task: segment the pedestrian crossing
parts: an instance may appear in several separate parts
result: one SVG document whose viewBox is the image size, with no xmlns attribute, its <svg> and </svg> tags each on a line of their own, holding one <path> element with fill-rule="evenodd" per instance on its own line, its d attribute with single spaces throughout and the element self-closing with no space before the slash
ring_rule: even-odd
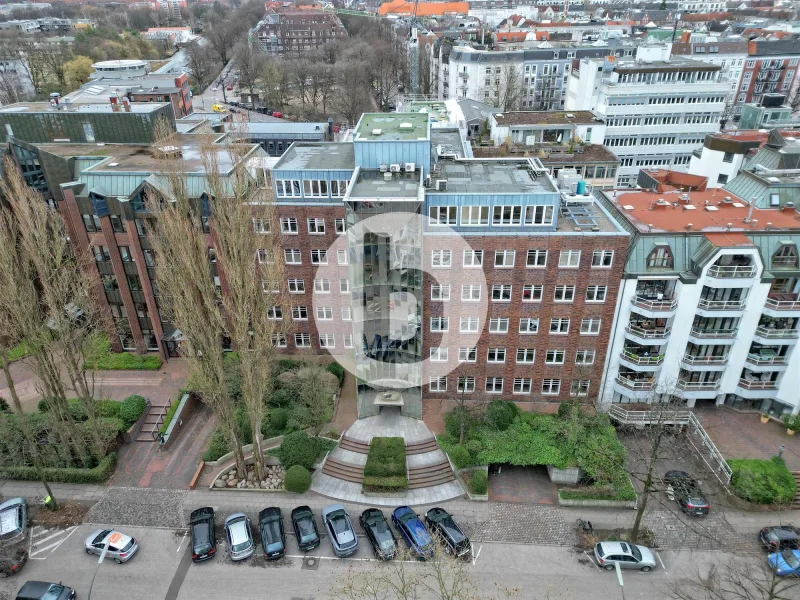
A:
<svg viewBox="0 0 800 600">
<path fill-rule="evenodd" d="M 36 526 L 31 529 L 29 548 L 29 558 L 35 560 L 44 560 L 71 536 L 77 528 L 77 526 L 72 526 L 65 529 L 53 528 L 49 528 L 41 526 Z"/>
</svg>

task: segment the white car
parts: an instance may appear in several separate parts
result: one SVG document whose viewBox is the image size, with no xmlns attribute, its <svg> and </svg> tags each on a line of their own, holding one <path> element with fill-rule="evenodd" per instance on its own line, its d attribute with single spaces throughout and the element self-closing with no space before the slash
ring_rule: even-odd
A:
<svg viewBox="0 0 800 600">
<path fill-rule="evenodd" d="M 111 530 L 96 530 L 88 536 L 85 542 L 85 550 L 87 554 L 101 554 L 107 545 L 107 550 L 106 557 L 113 559 L 118 565 L 131 559 L 138 549 L 138 543 L 136 539 L 117 531 Z"/>
<path fill-rule="evenodd" d="M 621 568 L 629 568 L 638 569 L 644 572 L 648 572 L 656 566 L 655 557 L 653 553 L 649 548 L 624 542 L 601 542 L 595 545 L 595 556 L 599 565 L 607 570 L 614 570 L 617 562 Z"/>
</svg>

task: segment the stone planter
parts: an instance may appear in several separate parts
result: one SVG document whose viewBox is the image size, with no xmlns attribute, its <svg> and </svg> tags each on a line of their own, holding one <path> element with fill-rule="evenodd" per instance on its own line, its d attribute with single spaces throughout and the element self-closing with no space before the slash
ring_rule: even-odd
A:
<svg viewBox="0 0 800 600">
<path fill-rule="evenodd" d="M 461 476 L 466 473 L 470 473 L 481 470 L 487 473 L 487 482 L 488 480 L 488 466 L 478 466 L 474 467 L 469 467 L 455 471 L 457 475 L 457 480 L 468 497 L 471 501 L 482 502 L 489 502 L 488 489 L 486 494 L 481 495 L 472 493 L 469 487 Z"/>
<path fill-rule="evenodd" d="M 768 423 L 770 419 L 769 415 L 764 415 L 763 413 L 760 417 L 761 423 L 764 424 Z"/>
<path fill-rule="evenodd" d="M 563 499 L 559 489 L 558 501 L 559 505 L 575 507 L 588 507 L 611 508 L 618 508 L 635 509 L 637 504 L 636 500 L 613 500 L 591 499 Z"/>
<path fill-rule="evenodd" d="M 787 434 L 791 436 L 795 435 L 795 430 L 787 428 Z"/>
<path fill-rule="evenodd" d="M 285 491 L 283 487 L 283 478 L 286 472 L 281 469 L 281 473 L 275 473 L 275 479 L 280 478 L 279 487 L 262 487 L 260 482 L 256 482 L 252 480 L 244 480 L 244 485 L 238 480 L 234 478 L 235 484 L 229 486 L 230 474 L 236 472 L 236 465 L 234 464 L 220 472 L 210 486 L 210 490 L 223 490 L 234 491 L 246 490 L 253 491 Z M 280 463 L 276 457 L 265 455 L 264 465 L 268 467 L 279 467 Z M 252 465 L 252 455 L 245 460 L 247 465 Z"/>
<path fill-rule="evenodd" d="M 584 472 L 578 467 L 574 467 L 563 469 L 558 469 L 548 464 L 547 468 L 550 479 L 553 483 L 568 485 L 577 485 L 582 478 Z"/>
<path fill-rule="evenodd" d="M 405 498 L 407 495 L 407 491 L 397 492 L 374 492 L 364 491 L 362 488 L 361 494 L 368 497 L 394 498 Z"/>
</svg>

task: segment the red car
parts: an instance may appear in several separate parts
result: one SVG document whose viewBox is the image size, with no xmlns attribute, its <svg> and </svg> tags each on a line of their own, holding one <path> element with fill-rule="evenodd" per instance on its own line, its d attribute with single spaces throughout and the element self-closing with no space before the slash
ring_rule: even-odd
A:
<svg viewBox="0 0 800 600">
<path fill-rule="evenodd" d="M 233 90 L 233 86 L 234 85 L 231 84 L 227 85 L 226 89 L 227 91 L 231 91 Z"/>
<path fill-rule="evenodd" d="M 283 117 L 282 113 L 278 111 L 274 111 L 271 115 L 277 118 L 281 118 Z"/>
</svg>

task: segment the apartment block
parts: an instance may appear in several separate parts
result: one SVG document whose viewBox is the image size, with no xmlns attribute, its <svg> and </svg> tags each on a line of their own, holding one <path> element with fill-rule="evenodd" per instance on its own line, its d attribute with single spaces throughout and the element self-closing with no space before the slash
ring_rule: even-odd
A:
<svg viewBox="0 0 800 600">
<path fill-rule="evenodd" d="M 769 174 L 741 173 L 727 188 L 686 191 L 671 185 L 656 185 L 650 190 L 599 192 L 599 201 L 621 221 L 632 236 L 623 276 L 604 377 L 602 402 L 639 403 L 674 397 L 692 407 L 704 403 L 725 404 L 739 409 L 761 410 L 778 416 L 799 411 L 796 374 L 800 368 L 800 274 L 798 263 L 800 224 L 795 202 L 798 186 L 793 174 L 772 170 Z M 656 182 L 670 179 L 662 174 L 643 169 L 642 174 Z M 732 191 L 740 184 L 748 190 L 748 200 Z"/>
<path fill-rule="evenodd" d="M 688 58 L 699 61 L 720 66 L 720 73 L 719 80 L 728 83 L 729 89 L 726 95 L 726 103 L 732 107 L 737 101 L 742 74 L 748 55 L 748 41 L 741 38 L 723 38 L 703 33 L 683 32 L 681 41 L 672 44 L 671 53 L 674 58 Z"/>
<path fill-rule="evenodd" d="M 668 59 L 657 47 L 655 53 L 649 53 L 647 48 L 639 47 L 641 58 L 634 60 L 618 60 L 611 58 L 581 60 L 579 70 L 571 73 L 566 110 L 591 110 L 602 116 L 606 125 L 604 145 L 617 155 L 621 162 L 617 185 L 623 187 L 635 184 L 639 170 L 644 167 L 666 167 L 685 172 L 690 162 L 693 150 L 704 141 L 706 134 L 718 131 L 724 112 L 728 84 L 720 80 L 720 66 L 687 59 Z"/>
<path fill-rule="evenodd" d="M 250 31 L 250 38 L 258 43 L 261 50 L 270 54 L 282 56 L 300 57 L 338 39 L 346 38 L 348 34 L 336 13 L 316 10 L 295 9 L 271 6 L 267 10 L 267 15 Z"/>
<path fill-rule="evenodd" d="M 800 41 L 795 39 L 769 40 L 770 41 L 751 40 L 748 44 L 748 56 L 742 74 L 739 91 L 737 98 L 737 105 L 748 103 L 760 104 L 763 94 L 780 93 L 788 95 L 797 82 L 797 68 L 800 61 Z"/>
</svg>

